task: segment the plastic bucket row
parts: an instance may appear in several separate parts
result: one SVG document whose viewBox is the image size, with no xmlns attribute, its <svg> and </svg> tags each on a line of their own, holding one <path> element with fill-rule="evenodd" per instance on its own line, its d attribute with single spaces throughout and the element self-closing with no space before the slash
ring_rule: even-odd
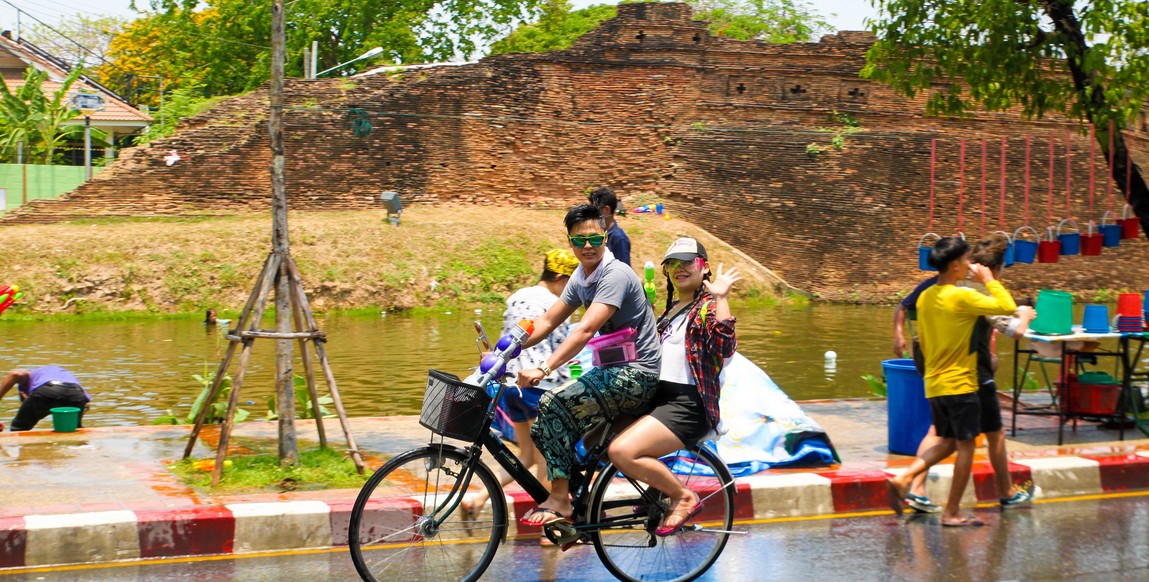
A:
<svg viewBox="0 0 1149 582">
<path fill-rule="evenodd" d="M 1138 237 L 1139 222 L 1136 217 L 1128 217 L 1128 206 L 1120 219 L 1113 219 L 1114 213 L 1106 211 L 1099 226 L 1093 221 L 1087 222 L 1087 232 L 1082 233 L 1073 219 L 1062 220 L 1056 227 L 1047 227 L 1045 236 L 1029 225 L 1020 227 L 1011 235 L 1003 230 L 994 232 L 1006 236 L 1009 240 L 1005 256 L 1005 266 L 1011 266 L 1016 263 L 1057 263 L 1060 256 L 1082 255 L 1087 256 L 1099 256 L 1104 248 L 1118 247 L 1122 239 L 1134 239 Z M 932 245 L 926 246 L 927 239 L 932 237 L 934 241 L 941 238 L 937 233 L 927 233 L 919 239 L 918 248 L 919 270 L 936 271 L 927 262 Z M 1020 238 L 1027 234 L 1031 235 L 1034 240 Z"/>
<path fill-rule="evenodd" d="M 1073 333 L 1072 324 L 1073 299 L 1071 294 L 1061 291 L 1043 289 L 1038 292 L 1035 308 L 1037 315 L 1030 325 L 1030 329 L 1035 333 L 1045 335 L 1065 335 Z M 1117 319 L 1110 320 L 1108 307 L 1101 305 L 1086 305 L 1082 316 L 1082 326 L 1085 331 L 1095 333 L 1107 333 L 1111 331 L 1111 323 L 1116 325 Z M 1144 295 L 1133 293 L 1124 293 L 1119 295 L 1117 310 L 1118 316 L 1137 317 L 1149 311 L 1149 291 L 1145 291 Z"/>
<path fill-rule="evenodd" d="M 943 237 L 935 233 L 927 233 L 919 239 L 918 247 L 919 269 L 929 271 L 936 271 L 937 270 L 928 264 L 928 258 L 933 245 L 925 246 L 927 238 L 933 238 L 933 243 Z M 1016 258 L 1018 250 L 1015 244 L 1015 237 L 1004 231 L 994 231 L 994 234 L 1000 234 L 1004 236 L 1008 239 L 1007 247 L 1003 257 L 1004 266 L 1009 267 L 1018 262 L 1032 262 L 1032 259 L 1028 261 L 1022 261 Z"/>
</svg>

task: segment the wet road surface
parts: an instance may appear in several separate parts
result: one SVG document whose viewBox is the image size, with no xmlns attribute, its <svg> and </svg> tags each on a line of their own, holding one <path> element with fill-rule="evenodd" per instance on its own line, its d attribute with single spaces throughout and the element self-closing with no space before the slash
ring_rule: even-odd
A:
<svg viewBox="0 0 1149 582">
<path fill-rule="evenodd" d="M 1044 503 L 1004 513 L 993 507 L 977 508 L 972 511 L 987 524 L 983 527 L 943 528 L 931 517 L 898 520 L 890 514 L 863 514 L 825 519 L 808 519 L 744 523 L 736 528 L 750 533 L 732 538 L 721 559 L 701 580 L 945 580 L 961 581 L 1032 580 L 1149 580 L 1149 492 Z M 288 581 L 357 580 L 347 549 L 306 553 L 288 553 L 250 557 L 205 558 L 78 567 L 55 571 L 0 572 L 0 582 L 41 580 L 130 581 Z M 576 547 L 565 553 L 539 546 L 535 540 L 520 540 L 503 546 L 484 579 L 502 581 L 563 580 L 580 581 L 612 580 L 591 547 Z"/>
</svg>

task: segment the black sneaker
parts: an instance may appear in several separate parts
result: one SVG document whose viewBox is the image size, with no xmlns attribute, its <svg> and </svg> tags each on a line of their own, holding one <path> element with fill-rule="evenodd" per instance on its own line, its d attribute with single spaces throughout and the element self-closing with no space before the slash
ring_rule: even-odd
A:
<svg viewBox="0 0 1149 582">
<path fill-rule="evenodd" d="M 905 503 L 919 513 L 938 513 L 942 511 L 942 507 L 935 504 L 926 496 L 921 496 L 909 493 L 905 499 Z"/>
</svg>

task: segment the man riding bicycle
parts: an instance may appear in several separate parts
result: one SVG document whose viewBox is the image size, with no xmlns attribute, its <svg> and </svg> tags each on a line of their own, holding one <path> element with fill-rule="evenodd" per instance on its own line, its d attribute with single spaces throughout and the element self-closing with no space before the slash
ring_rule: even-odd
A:
<svg viewBox="0 0 1149 582">
<path fill-rule="evenodd" d="M 577 380 L 543 395 L 539 403 L 539 416 L 530 434 L 546 460 L 551 486 L 549 498 L 521 520 L 524 525 L 539 526 L 570 518 L 572 506 L 569 496 L 569 478 L 576 462 L 575 443 L 601 420 L 613 420 L 621 415 L 639 416 L 647 411 L 657 389 L 661 354 L 654 317 L 640 280 L 629 266 L 615 259 L 605 245 L 606 231 L 600 210 L 587 204 L 570 208 L 564 220 L 572 250 L 580 264 L 557 302 L 540 318 L 534 322 L 534 331 L 523 347 L 528 348 L 542 341 L 580 306 L 587 308 L 580 323 L 541 367 L 519 371 L 518 386 L 535 386 L 543 378 L 578 354 L 597 332 L 608 333 L 633 329 L 633 345 L 611 350 L 611 355 Z"/>
</svg>

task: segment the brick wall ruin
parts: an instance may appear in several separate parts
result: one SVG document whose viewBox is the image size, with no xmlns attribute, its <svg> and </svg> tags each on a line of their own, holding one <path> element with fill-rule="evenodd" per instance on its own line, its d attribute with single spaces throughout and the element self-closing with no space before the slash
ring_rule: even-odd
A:
<svg viewBox="0 0 1149 582">
<path fill-rule="evenodd" d="M 396 190 L 404 203 L 569 206 L 591 187 L 610 184 L 629 203 L 658 196 L 674 212 L 733 244 L 800 287 L 837 299 L 888 297 L 918 280 L 915 244 L 928 227 L 931 139 L 937 139 L 935 232 L 956 232 L 960 139 L 967 139 L 963 231 L 975 237 L 981 230 L 981 139 L 988 142 L 986 230 L 1015 230 L 1024 220 L 1025 137 L 1032 138 L 1030 225 L 1048 225 L 1048 139 L 1057 137 L 1053 219 L 1066 216 L 1066 131 L 1075 127 L 1055 119 L 1027 121 L 1010 114 L 983 114 L 959 121 L 924 117 L 924 95 L 910 100 L 858 77 L 870 39 L 863 33 L 828 35 L 817 43 L 774 45 L 717 38 L 681 4 L 631 4 L 563 52 L 489 57 L 476 64 L 410 70 L 345 79 L 288 80 L 285 131 L 289 201 L 293 210 L 374 208 L 380 191 Z M 82 216 L 213 214 L 269 208 L 266 91 L 227 100 L 212 111 L 191 119 L 173 136 L 127 152 L 101 176 L 60 200 L 36 202 L 3 218 L 5 222 L 50 221 Z M 1046 286 L 1081 290 L 1149 287 L 1149 247 L 1143 238 L 1106 251 L 1102 257 L 1067 257 L 1055 265 L 1022 265 L 1010 271 L 1011 286 L 1029 289 Z M 1069 212 L 1083 223 L 1089 218 L 1089 140 L 1074 134 Z M 861 132 L 847 136 L 841 150 L 830 147 L 833 111 L 848 113 L 861 123 Z M 1149 168 L 1149 120 L 1144 115 L 1127 135 L 1137 162 Z M 1095 216 L 1108 206 L 1104 161 L 1097 157 Z M 1000 139 L 1007 139 L 1005 223 L 1000 222 Z M 174 148 L 183 159 L 169 168 L 162 159 Z M 373 129 L 358 136 L 352 126 L 366 118 Z M 808 154 L 810 143 L 821 145 L 824 153 Z"/>
</svg>

